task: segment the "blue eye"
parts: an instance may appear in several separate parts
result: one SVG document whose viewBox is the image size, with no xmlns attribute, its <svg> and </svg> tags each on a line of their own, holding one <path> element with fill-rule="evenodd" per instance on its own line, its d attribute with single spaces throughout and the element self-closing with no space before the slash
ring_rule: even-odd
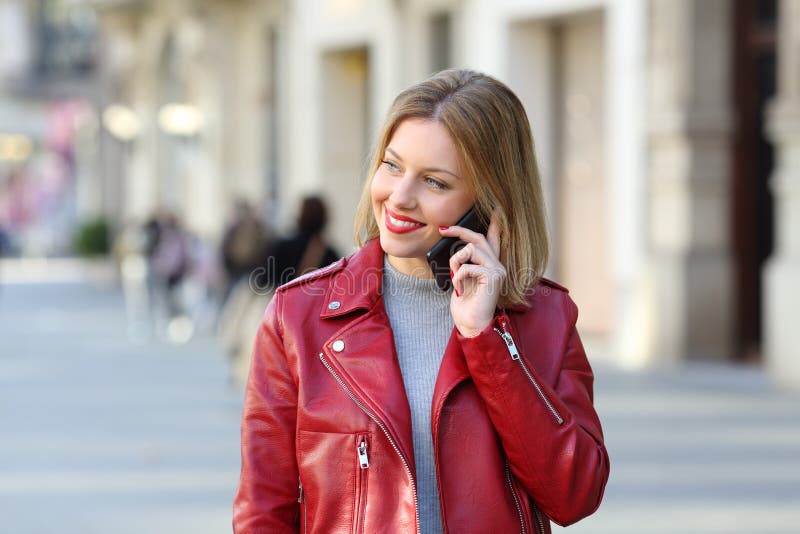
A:
<svg viewBox="0 0 800 534">
<path fill-rule="evenodd" d="M 390 172 L 395 173 L 399 172 L 400 170 L 399 166 L 398 166 L 394 163 L 388 160 L 382 160 L 382 164 L 383 164 L 387 167 Z"/>
<path fill-rule="evenodd" d="M 449 187 L 445 183 L 435 179 L 431 177 L 425 177 L 424 180 L 425 183 L 435 189 L 440 190 L 445 190 Z"/>
</svg>

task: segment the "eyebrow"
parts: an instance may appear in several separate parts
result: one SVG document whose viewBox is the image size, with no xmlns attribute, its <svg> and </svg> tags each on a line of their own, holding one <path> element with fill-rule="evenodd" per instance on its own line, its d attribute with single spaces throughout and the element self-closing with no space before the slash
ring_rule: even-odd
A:
<svg viewBox="0 0 800 534">
<path fill-rule="evenodd" d="M 429 167 L 420 170 L 426 172 L 436 172 L 445 173 L 450 175 L 460 180 L 459 176 L 453 172 L 446 169 L 433 167 Z M 399 154 L 389 147 L 387 146 L 385 150 L 393 155 L 394 157 L 402 162 L 402 159 Z"/>
</svg>

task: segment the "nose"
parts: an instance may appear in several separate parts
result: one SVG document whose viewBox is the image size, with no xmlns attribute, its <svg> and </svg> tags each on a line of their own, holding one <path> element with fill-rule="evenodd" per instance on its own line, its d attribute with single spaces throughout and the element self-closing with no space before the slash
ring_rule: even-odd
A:
<svg viewBox="0 0 800 534">
<path fill-rule="evenodd" d="M 415 181 L 413 175 L 408 171 L 401 179 L 395 182 L 393 190 L 389 198 L 392 205 L 398 208 L 410 209 L 415 207 L 416 203 Z"/>
</svg>

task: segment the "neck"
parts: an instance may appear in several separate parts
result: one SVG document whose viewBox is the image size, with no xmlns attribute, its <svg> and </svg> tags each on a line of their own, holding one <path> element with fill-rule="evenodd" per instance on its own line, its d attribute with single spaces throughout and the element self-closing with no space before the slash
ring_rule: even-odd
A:
<svg viewBox="0 0 800 534">
<path fill-rule="evenodd" d="M 387 261 L 398 271 L 405 275 L 417 278 L 433 278 L 433 273 L 428 265 L 425 257 L 417 258 L 404 258 L 387 255 Z"/>
</svg>

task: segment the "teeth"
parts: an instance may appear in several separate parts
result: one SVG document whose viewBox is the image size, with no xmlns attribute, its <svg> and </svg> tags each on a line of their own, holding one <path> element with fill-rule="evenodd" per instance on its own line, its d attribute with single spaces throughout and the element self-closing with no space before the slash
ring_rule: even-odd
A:
<svg viewBox="0 0 800 534">
<path fill-rule="evenodd" d="M 420 223 L 416 223 L 407 221 L 399 220 L 394 218 L 390 215 L 387 214 L 388 217 L 390 221 L 393 225 L 403 227 L 407 227 L 422 226 L 422 224 Z"/>
</svg>

